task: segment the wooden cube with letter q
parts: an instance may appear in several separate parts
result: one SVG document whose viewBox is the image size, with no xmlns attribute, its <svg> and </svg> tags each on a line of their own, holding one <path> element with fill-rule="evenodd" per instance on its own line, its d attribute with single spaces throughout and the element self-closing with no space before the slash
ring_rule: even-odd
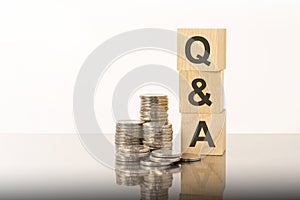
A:
<svg viewBox="0 0 300 200">
<path fill-rule="evenodd" d="M 180 109 L 179 109 L 181 113 L 220 113 L 224 108 L 224 102 L 223 104 L 224 98 L 223 92 L 224 73 L 223 71 L 215 72 L 210 72 L 194 71 L 185 70 L 179 72 L 179 101 Z"/>
<path fill-rule="evenodd" d="M 199 155 L 223 155 L 226 148 L 226 109 L 224 111 L 218 114 L 182 114 L 181 119 L 181 152 L 191 153 Z"/>
<path fill-rule="evenodd" d="M 212 71 L 223 71 L 226 67 L 226 29 L 177 29 L 177 70 L 189 70 Z"/>
</svg>

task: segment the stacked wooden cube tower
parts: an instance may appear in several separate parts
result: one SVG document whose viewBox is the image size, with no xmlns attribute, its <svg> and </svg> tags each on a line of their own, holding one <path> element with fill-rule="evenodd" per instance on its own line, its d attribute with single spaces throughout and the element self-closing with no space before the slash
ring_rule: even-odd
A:
<svg viewBox="0 0 300 200">
<path fill-rule="evenodd" d="M 177 44 L 177 68 L 179 71 L 179 100 L 181 116 L 181 148 L 183 152 L 205 155 L 223 155 L 226 147 L 226 111 L 224 108 L 224 71 L 226 67 L 226 29 L 178 29 Z"/>
</svg>

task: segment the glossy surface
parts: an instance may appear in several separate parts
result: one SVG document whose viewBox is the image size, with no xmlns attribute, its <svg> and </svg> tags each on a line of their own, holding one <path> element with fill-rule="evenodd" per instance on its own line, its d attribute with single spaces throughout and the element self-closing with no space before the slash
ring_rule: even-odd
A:
<svg viewBox="0 0 300 200">
<path fill-rule="evenodd" d="M 0 199 L 79 199 L 140 199 L 142 194 L 149 194 L 143 185 L 138 184 L 134 186 L 118 185 L 118 175 L 116 170 L 106 167 L 95 160 L 83 147 L 78 136 L 71 134 L 1 134 L 0 139 Z M 293 197 L 300 197 L 300 135 L 234 135 L 228 134 L 226 156 L 211 156 L 204 158 L 199 162 L 191 163 L 185 163 L 181 165 L 181 172 L 172 173 L 164 178 L 153 178 L 153 174 L 141 180 L 162 180 L 170 182 L 163 184 L 168 190 L 161 191 L 163 195 L 167 194 L 169 199 L 237 199 L 241 198 L 256 199 L 289 199 Z"/>
</svg>

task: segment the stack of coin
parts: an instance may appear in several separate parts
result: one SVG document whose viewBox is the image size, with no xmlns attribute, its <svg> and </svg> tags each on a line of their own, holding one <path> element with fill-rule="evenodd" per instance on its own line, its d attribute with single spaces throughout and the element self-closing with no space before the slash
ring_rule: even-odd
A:
<svg viewBox="0 0 300 200">
<path fill-rule="evenodd" d="M 155 94 L 147 94 L 139 96 L 141 100 L 140 115 L 140 119 L 145 122 L 149 122 L 149 121 L 153 122 L 157 122 L 163 124 L 167 124 L 168 122 L 168 113 L 167 115 L 168 107 L 168 99 L 167 95 Z"/>
<path fill-rule="evenodd" d="M 143 122 L 135 120 L 122 120 L 117 122 L 116 127 L 115 139 L 116 151 L 116 160 L 126 162 L 126 161 L 131 162 L 138 161 L 143 157 L 148 156 L 149 152 L 149 149 L 143 146 L 142 143 L 142 139 L 143 131 L 142 127 Z"/>
<path fill-rule="evenodd" d="M 136 145 L 140 145 L 142 141 L 142 135 L 143 122 L 136 120 L 121 120 L 116 123 L 116 127 L 115 140 L 116 147 L 129 146 Z"/>
<path fill-rule="evenodd" d="M 153 149 L 166 148 L 172 148 L 172 136 L 173 132 L 172 129 L 172 125 L 168 123 L 168 98 L 166 95 L 158 94 L 146 94 L 140 96 L 141 102 L 140 115 L 140 119 L 145 122 L 143 125 L 143 144 Z"/>
<path fill-rule="evenodd" d="M 172 147 L 173 132 L 171 124 L 161 125 L 160 123 L 154 122 L 147 122 L 143 124 L 143 142 L 144 144 L 152 149 L 167 148 L 171 149 Z"/>
</svg>

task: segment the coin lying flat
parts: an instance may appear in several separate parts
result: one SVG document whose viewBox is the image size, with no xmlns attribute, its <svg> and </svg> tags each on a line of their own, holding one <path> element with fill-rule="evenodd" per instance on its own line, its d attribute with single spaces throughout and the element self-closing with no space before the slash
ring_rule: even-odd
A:
<svg viewBox="0 0 300 200">
<path fill-rule="evenodd" d="M 151 161 L 158 162 L 167 162 L 172 163 L 180 161 L 180 157 L 171 158 L 163 157 L 165 158 L 157 157 L 156 157 L 152 155 L 149 156 L 151 157 L 149 157 Z"/>
<path fill-rule="evenodd" d="M 160 150 L 155 150 L 151 152 L 151 155 L 156 157 L 163 158 L 180 158 L 181 156 L 181 152 L 178 152 L 174 150 L 166 149 L 158 149 Z"/>
<path fill-rule="evenodd" d="M 150 158 L 144 158 L 146 159 L 142 159 L 140 162 L 140 164 L 145 166 L 156 167 L 169 165 L 172 163 L 170 162 L 162 162 L 164 161 L 160 162 L 155 162 L 149 159 Z"/>
<path fill-rule="evenodd" d="M 181 160 L 179 161 L 186 162 L 193 162 L 200 161 L 201 159 L 199 155 L 190 153 L 183 153 L 181 156 Z"/>
<path fill-rule="evenodd" d="M 136 120 L 119 120 L 117 123 L 117 125 L 131 125 L 129 126 L 136 125 L 141 125 L 144 123 L 142 121 Z"/>
</svg>

